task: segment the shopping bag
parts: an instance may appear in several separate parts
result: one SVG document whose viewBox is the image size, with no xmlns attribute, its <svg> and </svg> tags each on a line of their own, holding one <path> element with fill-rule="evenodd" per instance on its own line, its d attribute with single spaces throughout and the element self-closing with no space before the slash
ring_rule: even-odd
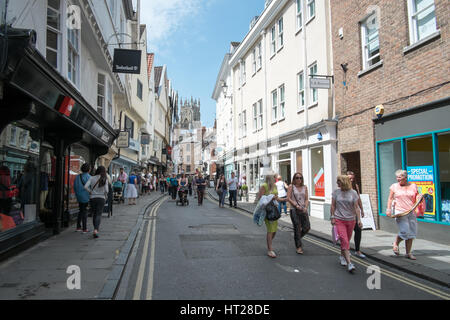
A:
<svg viewBox="0 0 450 320">
<path fill-rule="evenodd" d="M 339 243 L 339 237 L 337 229 L 337 227 L 338 226 L 334 225 L 332 227 L 332 240 L 334 245 L 340 244 Z"/>
</svg>

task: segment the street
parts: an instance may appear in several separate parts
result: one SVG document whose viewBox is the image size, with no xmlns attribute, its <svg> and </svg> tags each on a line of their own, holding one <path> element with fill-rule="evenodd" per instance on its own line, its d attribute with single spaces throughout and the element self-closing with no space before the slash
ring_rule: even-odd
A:
<svg viewBox="0 0 450 320">
<path fill-rule="evenodd" d="M 274 260 L 267 256 L 265 226 L 259 227 L 253 223 L 251 216 L 236 209 L 219 208 L 217 203 L 206 198 L 202 207 L 197 205 L 197 200 L 190 196 L 190 205 L 186 207 L 177 206 L 173 200 L 166 197 L 154 205 L 146 214 L 136 244 L 120 285 L 116 299 L 154 300 L 275 300 L 330 299 L 413 299 L 449 299 L 449 290 L 443 288 L 368 259 L 363 260 L 352 257 L 357 269 L 352 275 L 338 261 L 339 249 L 331 244 L 308 235 L 304 239 L 304 255 L 296 255 L 293 238 L 293 232 L 288 228 L 280 225 L 274 241 L 274 248 L 278 257 Z M 371 271 L 374 267 L 381 271 L 381 278 L 375 279 L 379 273 Z"/>
</svg>

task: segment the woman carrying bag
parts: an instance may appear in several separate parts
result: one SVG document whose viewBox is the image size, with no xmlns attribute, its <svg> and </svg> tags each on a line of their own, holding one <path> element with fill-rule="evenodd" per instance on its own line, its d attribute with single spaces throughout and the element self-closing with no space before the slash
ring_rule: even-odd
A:
<svg viewBox="0 0 450 320">
<path fill-rule="evenodd" d="M 310 229 L 310 223 L 308 215 L 308 205 L 309 207 L 308 190 L 304 183 L 304 179 L 301 173 L 295 173 L 291 184 L 288 189 L 287 198 L 292 207 L 290 216 L 294 229 L 294 237 L 296 248 L 296 252 L 299 254 L 303 254 L 302 243 L 301 239 L 305 236 Z"/>
<path fill-rule="evenodd" d="M 108 179 L 106 174 L 106 170 L 104 166 L 101 166 L 97 168 L 94 176 L 91 177 L 84 186 L 85 190 L 89 192 L 90 196 L 90 201 L 91 211 L 93 216 L 94 232 L 93 234 L 94 238 L 98 238 L 98 234 L 101 218 L 107 195 L 109 190 L 108 185 Z"/>
<path fill-rule="evenodd" d="M 331 213 L 331 225 L 336 225 L 341 247 L 340 262 L 342 266 L 347 266 L 348 271 L 352 273 L 355 269 L 355 266 L 351 263 L 350 254 L 350 242 L 355 225 L 357 222 L 360 228 L 362 227 L 358 202 L 359 197 L 356 191 L 352 189 L 351 181 L 347 175 L 341 175 L 337 177 L 337 184 L 339 188 L 332 193 L 332 201 L 330 213 Z"/>
<path fill-rule="evenodd" d="M 219 207 L 225 208 L 224 207 L 224 203 L 227 191 L 227 185 L 226 180 L 223 174 L 222 174 L 219 179 L 216 188 L 216 192 L 218 193 L 219 197 Z"/>
<path fill-rule="evenodd" d="M 262 184 L 258 194 L 257 199 L 259 201 L 263 195 L 269 195 L 274 194 L 273 200 L 283 202 L 287 199 L 278 199 L 278 192 L 277 188 L 275 184 L 275 179 L 273 174 L 267 174 L 264 185 Z M 267 255 L 272 258 L 276 258 L 277 256 L 273 250 L 272 243 L 277 231 L 278 224 L 278 220 L 269 221 L 266 217 L 265 222 L 267 230 L 267 234 L 266 238 L 267 242 L 267 247 L 268 251 Z M 276 208 L 275 206 L 275 210 L 279 210 Z"/>
</svg>

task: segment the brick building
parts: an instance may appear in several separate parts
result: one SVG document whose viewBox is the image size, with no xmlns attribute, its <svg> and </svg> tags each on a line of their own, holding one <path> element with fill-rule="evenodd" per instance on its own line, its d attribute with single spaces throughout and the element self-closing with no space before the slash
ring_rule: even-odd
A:
<svg viewBox="0 0 450 320">
<path fill-rule="evenodd" d="M 359 176 L 362 193 L 369 194 L 377 226 L 382 229 L 396 229 L 394 221 L 384 215 L 390 186 L 395 181 L 395 170 L 402 168 L 406 170 L 423 169 L 429 176 L 426 182 L 417 180 L 416 184 L 424 186 L 422 192 L 429 194 L 428 208 L 424 218 L 419 220 L 419 236 L 448 242 L 450 190 L 450 52 L 449 33 L 450 3 L 446 0 L 404 0 L 400 1 L 380 0 L 344 0 L 331 2 L 331 16 L 336 115 L 338 119 L 338 170 L 342 173 L 350 169 Z M 384 106 L 384 114 L 379 120 L 374 113 L 375 107 L 380 105 Z"/>
</svg>

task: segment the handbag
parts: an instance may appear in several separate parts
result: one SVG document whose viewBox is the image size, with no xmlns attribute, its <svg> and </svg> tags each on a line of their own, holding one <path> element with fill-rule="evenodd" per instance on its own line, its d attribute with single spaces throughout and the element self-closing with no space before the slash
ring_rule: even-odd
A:
<svg viewBox="0 0 450 320">
<path fill-rule="evenodd" d="M 334 225 L 332 227 L 332 240 L 334 245 L 338 244 L 339 242 L 339 235 L 337 231 L 337 227 L 338 226 Z"/>
<path fill-rule="evenodd" d="M 266 218 L 270 221 L 274 221 L 278 220 L 281 216 L 277 206 L 272 201 L 266 206 L 265 211 L 266 209 Z"/>
</svg>

